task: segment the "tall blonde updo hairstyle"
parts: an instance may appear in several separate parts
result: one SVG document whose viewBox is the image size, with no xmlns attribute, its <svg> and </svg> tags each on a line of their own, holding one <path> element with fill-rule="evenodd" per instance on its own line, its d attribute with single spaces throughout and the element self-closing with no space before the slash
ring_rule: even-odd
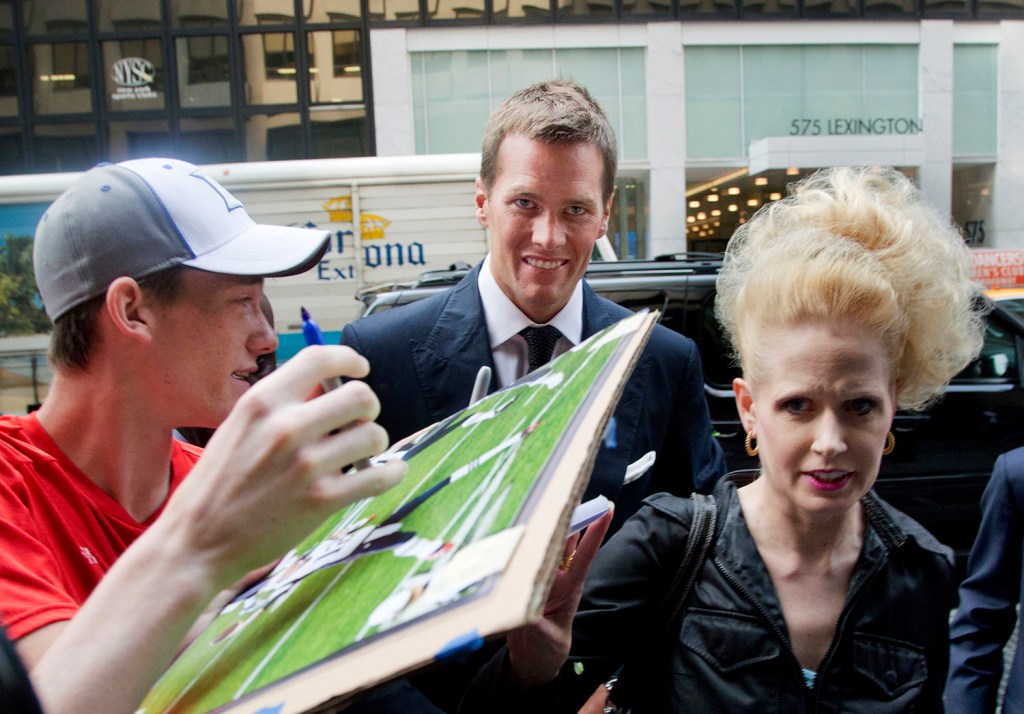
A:
<svg viewBox="0 0 1024 714">
<path fill-rule="evenodd" d="M 984 326 L 971 277 L 968 251 L 958 231 L 925 202 L 921 193 L 905 175 L 891 168 L 862 166 L 824 169 L 791 186 L 787 198 L 764 206 L 731 237 L 717 285 L 716 312 L 746 377 L 756 380 L 761 361 L 772 358 L 758 346 L 762 330 L 815 321 L 853 321 L 879 336 L 888 349 L 895 377 L 897 406 L 902 409 L 921 410 L 940 396 L 950 379 L 978 355 L 982 345 Z"/>
</svg>

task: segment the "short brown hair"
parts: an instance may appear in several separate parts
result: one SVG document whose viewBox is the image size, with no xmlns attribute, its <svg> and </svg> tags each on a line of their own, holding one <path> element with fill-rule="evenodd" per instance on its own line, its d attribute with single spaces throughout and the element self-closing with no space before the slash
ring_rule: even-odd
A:
<svg viewBox="0 0 1024 714">
<path fill-rule="evenodd" d="M 569 80 L 552 80 L 534 84 L 511 95 L 492 111 L 486 126 L 482 146 L 480 178 L 486 190 L 490 190 L 498 174 L 498 152 L 503 139 L 510 134 L 519 134 L 529 139 L 554 144 L 567 144 L 582 143 L 594 145 L 602 155 L 604 170 L 602 190 L 604 199 L 608 200 L 613 195 L 617 161 L 617 147 L 615 134 L 604 112 L 596 101 L 585 88 Z"/>
<path fill-rule="evenodd" d="M 49 360 L 54 367 L 69 370 L 80 370 L 86 367 L 94 347 L 97 319 L 101 307 L 107 298 L 105 294 L 91 299 L 71 309 L 57 319 L 51 337 L 49 352 Z M 181 293 L 184 271 L 190 268 L 178 265 L 152 274 L 137 281 L 141 288 L 151 295 L 159 302 L 165 304 L 173 303 Z"/>
</svg>

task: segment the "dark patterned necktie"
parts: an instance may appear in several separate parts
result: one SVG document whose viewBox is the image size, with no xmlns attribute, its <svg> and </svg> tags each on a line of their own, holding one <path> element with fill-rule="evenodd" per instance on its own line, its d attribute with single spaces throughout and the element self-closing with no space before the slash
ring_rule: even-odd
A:
<svg viewBox="0 0 1024 714">
<path fill-rule="evenodd" d="M 519 333 L 526 340 L 528 347 L 528 372 L 531 372 L 550 361 L 556 342 L 562 335 L 556 327 L 549 325 L 543 326 L 533 326 L 525 328 Z"/>
</svg>

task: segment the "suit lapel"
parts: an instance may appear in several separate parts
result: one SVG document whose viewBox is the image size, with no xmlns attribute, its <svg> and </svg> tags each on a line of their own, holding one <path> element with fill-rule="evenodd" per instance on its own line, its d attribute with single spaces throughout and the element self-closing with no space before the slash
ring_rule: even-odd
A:
<svg viewBox="0 0 1024 714">
<path fill-rule="evenodd" d="M 583 321 L 582 336 L 584 340 L 611 324 L 614 320 L 610 317 L 593 289 L 584 281 L 583 286 Z"/>
<path fill-rule="evenodd" d="M 493 370 L 489 393 L 496 389 L 496 378 L 483 309 L 477 286 L 477 278 L 480 268 L 479 263 L 459 284 L 452 289 L 431 330 L 423 342 L 413 342 L 412 357 L 417 377 L 432 419 L 436 422 L 449 416 L 467 406 L 479 368 L 486 365 Z"/>
</svg>

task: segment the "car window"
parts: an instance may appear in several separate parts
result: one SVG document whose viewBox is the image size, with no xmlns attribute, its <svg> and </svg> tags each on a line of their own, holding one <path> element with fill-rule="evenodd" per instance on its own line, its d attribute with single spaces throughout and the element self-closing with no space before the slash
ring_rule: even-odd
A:
<svg viewBox="0 0 1024 714">
<path fill-rule="evenodd" d="M 1024 298 L 1015 298 L 1013 299 L 1003 299 L 998 302 L 999 306 L 1019 317 L 1024 318 Z"/>
<path fill-rule="evenodd" d="M 984 344 L 979 357 L 970 364 L 953 380 L 953 384 L 962 384 L 1004 382 L 1016 381 L 1018 373 L 1018 357 L 1015 333 L 1000 317 L 996 312 L 989 314 L 986 326 Z"/>
<path fill-rule="evenodd" d="M 595 291 L 601 296 L 619 305 L 636 312 L 645 308 L 653 310 L 659 310 L 662 314 L 662 320 L 664 320 L 668 298 L 664 290 L 631 290 L 627 289 L 607 290 L 595 287 Z"/>
<path fill-rule="evenodd" d="M 731 389 L 733 379 L 742 375 L 730 355 L 730 347 L 723 330 L 714 313 L 714 296 L 712 292 L 702 303 L 700 323 L 695 339 L 699 348 L 705 380 L 710 385 L 724 389 Z"/>
</svg>

